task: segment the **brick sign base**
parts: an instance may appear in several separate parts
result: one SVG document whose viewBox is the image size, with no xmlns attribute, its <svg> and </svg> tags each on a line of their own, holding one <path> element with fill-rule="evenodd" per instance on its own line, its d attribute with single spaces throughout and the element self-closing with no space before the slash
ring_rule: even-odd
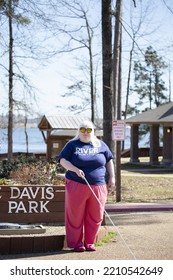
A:
<svg viewBox="0 0 173 280">
<path fill-rule="evenodd" d="M 51 235 L 49 236 L 22 236 L 0 237 L 0 254 L 4 255 L 15 254 L 37 253 L 52 252 L 59 251 L 63 249 L 65 236 L 63 235 L 57 235 L 53 236 Z"/>
</svg>

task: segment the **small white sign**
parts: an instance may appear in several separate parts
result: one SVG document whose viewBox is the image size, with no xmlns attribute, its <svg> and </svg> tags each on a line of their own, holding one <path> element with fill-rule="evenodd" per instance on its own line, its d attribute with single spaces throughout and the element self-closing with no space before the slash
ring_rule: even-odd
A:
<svg viewBox="0 0 173 280">
<path fill-rule="evenodd" d="M 112 140 L 121 141 L 125 140 L 125 121 L 121 120 L 113 120 L 112 125 Z"/>
<path fill-rule="evenodd" d="M 53 143 L 53 147 L 54 149 L 58 149 L 59 147 L 59 143 Z"/>
</svg>

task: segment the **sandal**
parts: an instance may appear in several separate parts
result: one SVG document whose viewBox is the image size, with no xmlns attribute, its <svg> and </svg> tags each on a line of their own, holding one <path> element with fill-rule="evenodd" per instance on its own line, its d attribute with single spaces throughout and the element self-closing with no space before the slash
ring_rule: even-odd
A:
<svg viewBox="0 0 173 280">
<path fill-rule="evenodd" d="M 86 251 L 96 251 L 96 246 L 95 248 L 94 244 L 87 244 L 89 245 L 85 245 Z"/>
<path fill-rule="evenodd" d="M 84 252 L 86 250 L 84 246 L 80 246 L 73 249 L 75 250 L 73 251 L 78 252 Z"/>
</svg>

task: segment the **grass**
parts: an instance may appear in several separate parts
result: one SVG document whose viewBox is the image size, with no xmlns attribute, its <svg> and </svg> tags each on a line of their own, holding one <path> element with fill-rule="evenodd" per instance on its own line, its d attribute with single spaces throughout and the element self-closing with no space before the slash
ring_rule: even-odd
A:
<svg viewBox="0 0 173 280">
<path fill-rule="evenodd" d="M 103 239 L 95 242 L 95 246 L 101 246 L 105 243 L 109 243 L 109 242 L 114 240 L 115 242 L 116 234 L 117 236 L 116 232 L 108 232 L 108 235 L 104 236 Z"/>
<path fill-rule="evenodd" d="M 122 170 L 121 175 L 121 202 L 142 203 L 160 202 L 164 203 L 169 202 L 169 203 L 173 202 L 173 169 L 169 168 L 165 168 L 155 167 L 144 164 L 145 165 L 126 163 L 128 162 L 123 162 L 121 169 Z M 115 203 L 116 199 L 115 194 L 109 193 L 107 203 Z M 146 170 L 146 168 L 152 168 L 150 171 Z M 164 176 L 168 174 L 170 176 Z M 144 163 L 146 160 L 144 158 Z"/>
<path fill-rule="evenodd" d="M 173 178 L 148 177 L 142 176 L 137 177 L 137 176 L 132 177 L 124 176 L 122 179 L 122 201 L 127 202 L 173 202 Z"/>
</svg>

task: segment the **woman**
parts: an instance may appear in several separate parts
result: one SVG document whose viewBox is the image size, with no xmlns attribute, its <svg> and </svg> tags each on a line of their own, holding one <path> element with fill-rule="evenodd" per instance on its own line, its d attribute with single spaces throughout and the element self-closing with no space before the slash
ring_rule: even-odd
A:
<svg viewBox="0 0 173 280">
<path fill-rule="evenodd" d="M 96 251 L 94 244 L 98 231 L 103 219 L 103 211 L 107 196 L 107 185 L 110 189 L 115 185 L 115 181 L 113 161 L 113 156 L 107 145 L 102 141 L 97 138 L 94 134 L 94 126 L 92 122 L 84 120 L 79 127 L 76 137 L 71 140 L 66 144 L 57 159 L 63 167 L 67 170 L 66 175 L 65 213 L 66 238 L 68 247 L 73 248 L 77 252 L 92 251 Z M 94 195 L 84 179 L 85 176 L 95 194 Z M 108 171 L 109 178 L 106 186 L 106 171 Z M 98 200 L 96 199 L 95 195 L 97 196 Z"/>
</svg>

